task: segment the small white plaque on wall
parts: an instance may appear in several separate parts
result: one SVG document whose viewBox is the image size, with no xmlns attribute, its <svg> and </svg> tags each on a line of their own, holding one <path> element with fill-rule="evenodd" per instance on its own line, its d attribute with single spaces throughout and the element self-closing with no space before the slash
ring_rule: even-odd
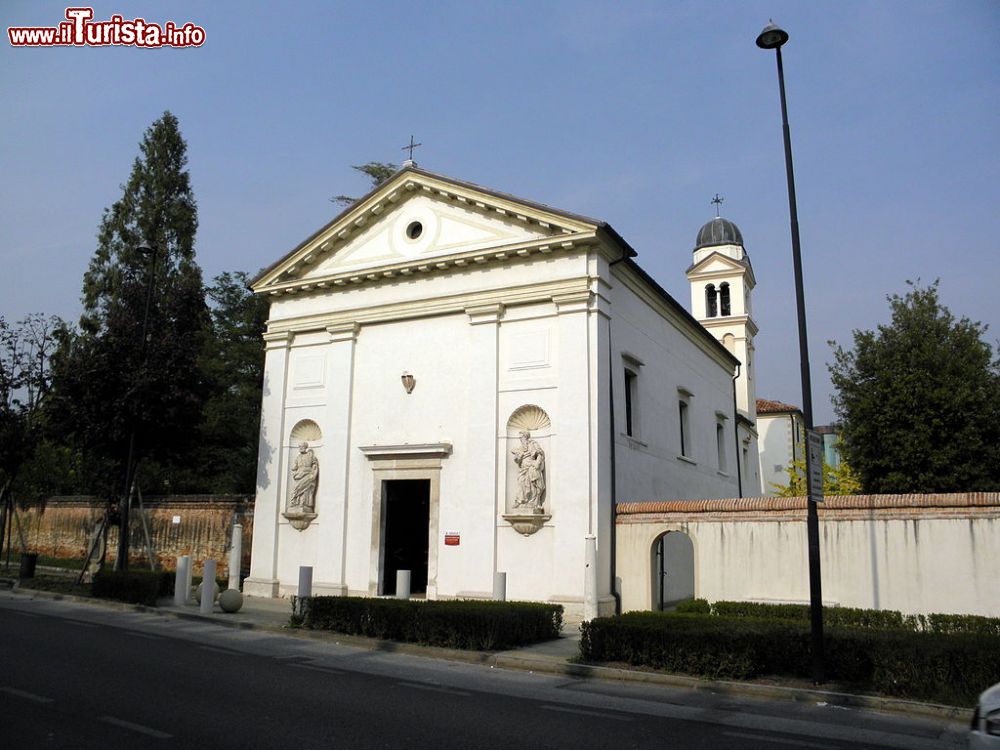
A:
<svg viewBox="0 0 1000 750">
<path fill-rule="evenodd" d="M 177 525 L 181 523 L 181 516 L 175 514 L 172 518 L 172 524 Z"/>
</svg>

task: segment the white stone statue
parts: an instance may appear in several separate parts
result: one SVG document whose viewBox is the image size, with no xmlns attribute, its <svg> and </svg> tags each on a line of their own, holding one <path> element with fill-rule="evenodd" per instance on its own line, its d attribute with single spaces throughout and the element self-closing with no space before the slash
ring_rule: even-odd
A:
<svg viewBox="0 0 1000 750">
<path fill-rule="evenodd" d="M 531 439 L 530 432 L 525 430 L 520 432 L 520 444 L 511 452 L 518 467 L 517 490 L 515 501 L 515 508 L 527 508 L 540 513 L 543 505 L 545 490 L 545 455 L 543 450 L 537 442 Z"/>
<path fill-rule="evenodd" d="M 299 452 L 292 466 L 292 477 L 295 483 L 292 492 L 289 505 L 291 509 L 295 509 L 305 512 L 313 512 L 315 505 L 315 500 L 319 471 L 319 463 L 312 449 L 310 449 L 307 442 L 303 441 L 298 445 Z"/>
</svg>

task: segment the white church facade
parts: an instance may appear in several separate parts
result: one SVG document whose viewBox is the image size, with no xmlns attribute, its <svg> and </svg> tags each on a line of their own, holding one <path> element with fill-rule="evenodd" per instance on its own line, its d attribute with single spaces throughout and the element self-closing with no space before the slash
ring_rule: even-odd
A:
<svg viewBox="0 0 1000 750">
<path fill-rule="evenodd" d="M 249 595 L 277 596 L 295 592 L 299 566 L 312 566 L 315 594 L 387 595 L 394 591 L 397 570 L 411 570 L 411 589 L 430 598 L 490 598 L 495 572 L 507 573 L 507 598 L 561 603 L 570 614 L 583 610 L 586 538 L 596 537 L 600 612 L 615 610 L 615 504 L 659 498 L 721 498 L 760 494 L 751 365 L 754 327 L 748 303 L 754 279 L 740 238 L 696 248 L 691 278 L 693 316 L 635 264 L 635 252 L 609 225 L 410 166 L 405 167 L 258 276 L 251 287 L 270 299 L 260 449 Z M 727 283 L 727 312 L 714 315 L 703 287 Z"/>
</svg>

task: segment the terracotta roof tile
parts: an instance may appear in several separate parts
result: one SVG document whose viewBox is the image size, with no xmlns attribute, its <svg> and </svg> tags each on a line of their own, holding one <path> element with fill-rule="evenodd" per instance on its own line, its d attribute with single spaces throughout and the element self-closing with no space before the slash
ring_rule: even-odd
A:
<svg viewBox="0 0 1000 750">
<path fill-rule="evenodd" d="M 800 407 L 787 404 L 782 402 L 764 399 L 756 399 L 756 412 L 759 414 L 778 413 L 797 412 L 801 411 Z"/>
<path fill-rule="evenodd" d="M 970 492 L 962 493 L 827 496 L 821 508 L 832 510 L 872 510 L 876 509 L 1000 507 L 1000 492 Z M 746 497 L 742 498 L 651 501 L 619 503 L 617 507 L 617 515 L 631 515 L 647 513 L 704 513 L 802 510 L 806 508 L 806 497 Z"/>
</svg>

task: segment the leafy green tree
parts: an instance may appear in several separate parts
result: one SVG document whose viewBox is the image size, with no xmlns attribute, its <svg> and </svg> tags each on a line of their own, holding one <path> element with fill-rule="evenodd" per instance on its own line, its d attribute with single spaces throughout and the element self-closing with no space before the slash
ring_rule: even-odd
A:
<svg viewBox="0 0 1000 750">
<path fill-rule="evenodd" d="M 909 282 L 911 289 L 903 296 L 888 296 L 893 319 L 874 331 L 854 330 L 854 348 L 848 351 L 832 342 L 835 360 L 830 369 L 836 392 L 833 402 L 842 426 L 841 453 L 859 475 L 866 493 L 940 492 L 994 490 L 1000 488 L 1000 362 L 993 359 L 992 347 L 982 339 L 987 326 L 965 318 L 957 319 L 939 300 L 937 282 L 925 287 Z"/>
<path fill-rule="evenodd" d="M 354 165 L 352 168 L 363 173 L 370 179 L 372 188 L 377 187 L 390 178 L 399 169 L 395 164 L 373 161 L 362 165 Z M 339 195 L 331 198 L 331 201 L 337 204 L 347 206 L 354 203 L 359 199 L 345 195 Z"/>
<path fill-rule="evenodd" d="M 859 479 L 848 463 L 842 460 L 836 468 L 823 461 L 823 491 L 825 496 L 858 494 L 861 490 L 861 484 Z M 772 489 L 781 497 L 805 497 L 808 493 L 805 458 L 794 460 L 786 469 L 788 476 L 788 485 L 771 484 Z"/>
<path fill-rule="evenodd" d="M 55 332 L 63 323 L 56 317 L 47 318 L 35 313 L 12 325 L 0 315 L 0 552 L 10 528 L 15 494 L 23 502 L 33 500 L 47 484 L 47 476 L 37 476 L 25 467 L 30 467 L 43 442 L 41 415 L 43 405 L 49 391 L 51 378 L 50 358 L 55 346 Z"/>
<path fill-rule="evenodd" d="M 187 169 L 186 147 L 176 117 L 167 112 L 147 129 L 121 198 L 105 211 L 98 234 L 98 248 L 83 279 L 83 312 L 78 333 L 64 330 L 53 364 L 54 384 L 52 418 L 75 448 L 87 456 L 96 474 L 90 488 L 114 501 L 123 499 L 131 470 L 127 460 L 150 457 L 167 464 L 183 455 L 194 437 L 207 391 L 200 364 L 209 322 L 200 269 L 195 260 L 197 210 Z"/>
<path fill-rule="evenodd" d="M 204 410 L 200 432 L 198 471 L 201 476 L 199 491 L 251 494 L 255 491 L 264 357 L 262 339 L 269 307 L 266 299 L 254 294 L 247 288 L 248 276 L 245 272 L 227 273 L 216 276 L 207 292 L 211 301 L 212 333 L 203 360 L 203 367 L 212 389 Z"/>
</svg>

